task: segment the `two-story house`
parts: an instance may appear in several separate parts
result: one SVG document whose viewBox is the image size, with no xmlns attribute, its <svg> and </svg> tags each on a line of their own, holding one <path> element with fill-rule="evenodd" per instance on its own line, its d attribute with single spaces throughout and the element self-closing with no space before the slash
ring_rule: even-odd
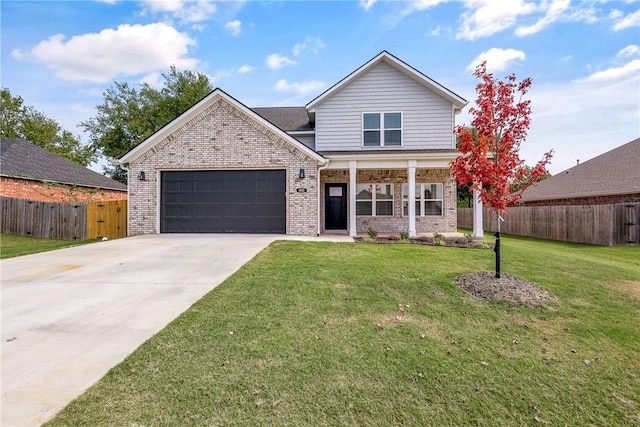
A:
<svg viewBox="0 0 640 427">
<path fill-rule="evenodd" d="M 456 230 L 456 186 L 448 165 L 457 155 L 454 133 L 455 118 L 467 101 L 387 52 L 383 51 L 303 107 L 249 108 L 221 90 L 217 89 L 122 157 L 119 162 L 129 170 L 129 234 L 170 233 L 282 233 L 298 235 L 315 235 L 327 232 L 364 233 L 370 228 L 382 233 L 407 233 L 451 232 Z"/>
</svg>

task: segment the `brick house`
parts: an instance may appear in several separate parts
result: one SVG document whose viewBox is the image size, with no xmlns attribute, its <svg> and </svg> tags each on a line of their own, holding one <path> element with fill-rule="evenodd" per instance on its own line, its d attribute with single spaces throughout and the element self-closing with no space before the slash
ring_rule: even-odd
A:
<svg viewBox="0 0 640 427">
<path fill-rule="evenodd" d="M 347 233 L 352 236 L 372 228 L 379 232 L 400 233 L 452 232 L 456 230 L 456 186 L 448 165 L 457 155 L 454 133 L 455 117 L 468 102 L 389 53 L 384 51 L 304 106 L 276 108 L 249 108 L 223 91 L 217 89 L 122 157 L 119 162 L 129 171 L 129 234 L 215 232 L 281 233 L 310 236 L 328 232 Z"/>
<path fill-rule="evenodd" d="M 590 205 L 625 203 L 640 203 L 640 137 L 628 143 L 607 152 L 558 174 L 544 180 L 537 185 L 529 188 L 522 193 L 521 205 L 528 206 Z"/>
<path fill-rule="evenodd" d="M 127 200 L 127 187 L 123 184 L 68 160 L 57 156 L 40 147 L 22 139 L 1 139 L 0 144 L 0 196 L 56 203 L 120 200 Z"/>
</svg>

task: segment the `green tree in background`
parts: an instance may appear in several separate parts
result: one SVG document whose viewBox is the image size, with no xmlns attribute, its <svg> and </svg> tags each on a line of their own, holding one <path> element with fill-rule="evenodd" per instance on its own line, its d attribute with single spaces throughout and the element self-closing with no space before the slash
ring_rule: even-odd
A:
<svg viewBox="0 0 640 427">
<path fill-rule="evenodd" d="M 108 158 L 117 158 L 122 156 L 203 98 L 212 91 L 211 82 L 205 74 L 188 71 L 181 71 L 172 66 L 168 73 L 162 74 L 163 84 L 159 90 L 146 83 L 135 85 L 117 82 L 103 93 L 103 103 L 97 106 L 97 115 L 80 124 L 88 133 L 92 147 L 99 153 Z M 126 171 L 119 166 L 105 166 L 105 174 L 121 182 L 126 183 Z"/>
<path fill-rule="evenodd" d="M 19 96 L 13 96 L 8 88 L 1 88 L 0 120 L 0 135 L 1 139 L 10 138 L 21 138 L 41 147 L 54 154 L 84 166 L 88 165 L 98 158 L 93 147 L 82 144 L 72 133 L 62 128 L 58 122 L 32 107 L 24 105 L 24 100 Z"/>
</svg>

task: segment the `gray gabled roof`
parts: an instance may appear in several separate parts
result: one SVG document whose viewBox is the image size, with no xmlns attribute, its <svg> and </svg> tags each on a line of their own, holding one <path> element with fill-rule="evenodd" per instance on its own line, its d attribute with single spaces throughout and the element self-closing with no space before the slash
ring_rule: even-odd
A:
<svg viewBox="0 0 640 427">
<path fill-rule="evenodd" d="M 310 123 L 308 114 L 306 109 L 303 105 L 299 107 L 266 107 L 252 108 L 252 110 L 262 117 L 286 132 L 309 132 L 314 130 L 313 125 Z"/>
<path fill-rule="evenodd" d="M 591 197 L 611 195 L 634 194 L 640 193 L 640 137 L 630 142 L 544 180 L 534 187 L 529 188 L 523 192 L 521 201 L 525 203 L 533 201 Z"/>
<path fill-rule="evenodd" d="M 21 139 L 1 139 L 0 144 L 0 175 L 11 177 L 35 180 L 43 180 L 65 184 L 96 188 L 125 191 L 127 190 L 127 186 L 123 184 L 66 159 L 57 156 L 36 145 Z"/>
</svg>

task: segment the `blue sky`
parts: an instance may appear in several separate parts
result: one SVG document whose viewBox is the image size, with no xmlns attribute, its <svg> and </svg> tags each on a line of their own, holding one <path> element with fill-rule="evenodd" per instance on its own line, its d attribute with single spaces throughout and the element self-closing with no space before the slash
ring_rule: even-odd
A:
<svg viewBox="0 0 640 427">
<path fill-rule="evenodd" d="M 76 124 L 93 116 L 104 91 L 115 81 L 158 83 L 160 74 L 172 65 L 208 74 L 214 84 L 250 107 L 303 105 L 385 49 L 471 102 L 458 117 L 458 124 L 469 123 L 468 108 L 474 104 L 476 80 L 471 72 L 480 59 L 486 59 L 488 67 L 499 79 L 514 72 L 519 80 L 531 76 L 532 125 L 520 153 L 531 165 L 550 149 L 556 151 L 550 170 L 554 174 L 625 143 L 640 136 L 640 1 L 507 0 L 337 1 L 214 1 L 210 0 L 80 1 L 1 1 L 1 84 L 85 140 Z"/>
</svg>

